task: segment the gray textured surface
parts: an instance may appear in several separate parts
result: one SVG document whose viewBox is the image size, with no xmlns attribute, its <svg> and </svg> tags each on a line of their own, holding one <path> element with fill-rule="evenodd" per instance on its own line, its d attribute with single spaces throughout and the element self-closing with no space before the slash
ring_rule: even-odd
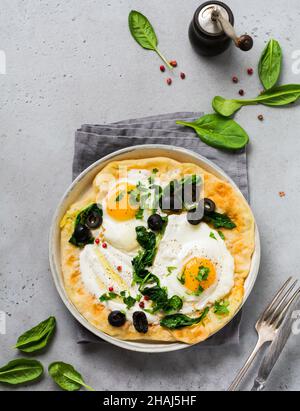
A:
<svg viewBox="0 0 300 411">
<path fill-rule="evenodd" d="M 210 100 L 216 94 L 234 96 L 241 86 L 250 95 L 261 89 L 256 75 L 250 78 L 244 72 L 249 65 L 255 67 L 264 42 L 272 35 L 282 43 L 285 59 L 282 82 L 300 82 L 300 76 L 292 72 L 292 53 L 300 47 L 299 0 L 228 1 L 236 17 L 238 32 L 249 31 L 255 35 L 255 48 L 246 55 L 234 49 L 220 57 L 208 60 L 197 57 L 190 48 L 186 32 L 193 12 L 200 2 L 195 0 L 111 1 L 74 0 L 61 2 L 2 0 L 0 15 L 0 48 L 7 53 L 7 75 L 0 75 L 1 150 L 0 155 L 1 166 L 0 181 L 1 189 L 0 244 L 1 255 L 0 276 L 0 310 L 7 312 L 7 334 L 0 337 L 0 364 L 5 363 L 15 355 L 11 347 L 20 332 L 52 313 L 58 318 L 58 330 L 54 343 L 41 358 L 45 364 L 58 359 L 73 363 L 96 389 L 181 389 L 222 390 L 226 388 L 242 364 L 255 341 L 254 323 L 266 302 L 288 275 L 298 276 L 299 238 L 299 163 L 300 141 L 297 134 L 300 126 L 299 107 L 279 110 L 255 107 L 244 109 L 237 118 L 250 134 L 249 167 L 251 202 L 261 233 L 263 251 L 260 275 L 253 293 L 245 306 L 240 347 L 233 350 L 215 349 L 201 350 L 195 347 L 183 352 L 153 356 L 127 352 L 111 346 L 85 347 L 75 345 L 72 319 L 59 299 L 50 277 L 47 248 L 49 223 L 58 200 L 71 180 L 74 130 L 83 123 L 94 123 L 182 110 L 210 112 Z M 159 70 L 160 62 L 154 54 L 142 51 L 130 38 L 127 27 L 127 14 L 132 7 L 142 11 L 155 23 L 162 48 L 171 58 L 176 58 L 187 77 L 186 81 L 176 80 L 172 87 L 167 87 Z M 300 390 L 300 372 L 299 337 L 292 337 L 269 381 L 268 390 Z M 55 389 L 51 381 L 45 377 L 41 383 L 27 388 L 31 390 Z M 240 86 L 234 86 L 229 78 L 236 73 L 242 80 Z M 262 112 L 265 116 L 265 123 L 258 122 L 257 115 Z M 249 388 L 252 381 L 248 378 L 242 388 Z M 277 194 L 283 190 L 288 195 L 283 199 Z"/>
</svg>

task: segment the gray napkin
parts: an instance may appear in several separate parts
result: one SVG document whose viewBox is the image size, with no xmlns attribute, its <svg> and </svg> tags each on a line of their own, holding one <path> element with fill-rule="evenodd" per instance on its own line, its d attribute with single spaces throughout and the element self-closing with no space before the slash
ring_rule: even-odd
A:
<svg viewBox="0 0 300 411">
<path fill-rule="evenodd" d="M 169 114 L 159 115 L 136 119 L 132 119 L 109 124 L 93 125 L 85 124 L 75 133 L 75 149 L 73 163 L 73 178 L 75 179 L 80 173 L 97 160 L 117 150 L 136 145 L 151 144 L 161 144 L 186 148 L 203 156 L 212 161 L 224 170 L 236 183 L 244 195 L 248 200 L 248 183 L 246 150 L 235 153 L 215 149 L 204 144 L 195 134 L 192 130 L 176 124 L 176 120 L 192 121 L 200 117 L 204 113 L 190 112 L 180 112 Z M 239 328 L 241 317 L 241 312 L 221 331 L 199 346 L 223 346 L 239 343 Z M 103 341 L 77 323 L 78 328 L 77 343 L 103 343 Z"/>
</svg>

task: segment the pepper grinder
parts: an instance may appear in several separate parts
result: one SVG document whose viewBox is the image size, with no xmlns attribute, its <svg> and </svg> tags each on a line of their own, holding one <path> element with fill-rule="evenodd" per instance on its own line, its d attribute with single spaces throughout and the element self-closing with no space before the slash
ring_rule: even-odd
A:
<svg viewBox="0 0 300 411">
<path fill-rule="evenodd" d="M 196 11 L 189 28 L 189 36 L 192 46 L 198 54 L 206 56 L 215 56 L 222 53 L 229 48 L 233 40 L 236 47 L 244 51 L 249 51 L 253 46 L 253 41 L 252 37 L 246 34 L 238 37 L 234 29 L 234 16 L 230 8 L 224 3 L 217 1 L 209 1 L 202 4 Z"/>
</svg>

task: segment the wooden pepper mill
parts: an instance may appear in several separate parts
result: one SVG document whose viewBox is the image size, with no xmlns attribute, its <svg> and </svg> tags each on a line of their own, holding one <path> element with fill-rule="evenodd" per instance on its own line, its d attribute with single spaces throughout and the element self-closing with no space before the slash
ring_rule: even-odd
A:
<svg viewBox="0 0 300 411">
<path fill-rule="evenodd" d="M 232 42 L 240 49 L 244 51 L 249 51 L 253 46 L 253 41 L 252 37 L 246 34 L 238 37 L 234 29 L 234 16 L 230 8 L 224 3 L 217 1 L 208 1 L 201 5 L 196 11 L 189 28 L 189 36 L 192 46 L 198 54 L 206 56 L 214 56 L 222 53 L 229 48 Z"/>
</svg>

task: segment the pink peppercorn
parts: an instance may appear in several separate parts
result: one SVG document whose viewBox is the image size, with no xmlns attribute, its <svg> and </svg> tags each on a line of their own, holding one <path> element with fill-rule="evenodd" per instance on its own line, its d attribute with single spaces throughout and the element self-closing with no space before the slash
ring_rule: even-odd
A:
<svg viewBox="0 0 300 411">
<path fill-rule="evenodd" d="M 172 79 L 170 78 L 169 77 L 166 81 L 169 86 L 172 84 Z"/>
<path fill-rule="evenodd" d="M 181 72 L 180 75 L 180 76 L 183 81 L 186 77 L 185 73 Z"/>
<path fill-rule="evenodd" d="M 103 243 L 102 246 L 102 248 L 106 249 L 107 247 L 107 243 Z"/>
<path fill-rule="evenodd" d="M 253 75 L 254 72 L 253 68 L 248 68 L 247 71 L 248 75 L 251 75 L 249 76 Z"/>
<path fill-rule="evenodd" d="M 96 244 L 98 245 L 100 242 L 99 238 L 96 238 L 95 241 Z"/>
<path fill-rule="evenodd" d="M 244 96 L 245 95 L 245 91 L 242 89 L 240 90 L 239 91 L 239 95 Z"/>
<path fill-rule="evenodd" d="M 239 82 L 238 77 L 234 76 L 232 78 L 233 83 L 237 84 Z"/>
<path fill-rule="evenodd" d="M 139 304 L 139 307 L 143 309 L 145 306 L 144 302 L 142 300 Z"/>
<path fill-rule="evenodd" d="M 160 66 L 160 71 L 163 72 L 165 72 L 165 66 L 163 65 Z"/>
<path fill-rule="evenodd" d="M 114 288 L 113 287 L 109 287 L 109 292 L 113 292 Z"/>
</svg>

